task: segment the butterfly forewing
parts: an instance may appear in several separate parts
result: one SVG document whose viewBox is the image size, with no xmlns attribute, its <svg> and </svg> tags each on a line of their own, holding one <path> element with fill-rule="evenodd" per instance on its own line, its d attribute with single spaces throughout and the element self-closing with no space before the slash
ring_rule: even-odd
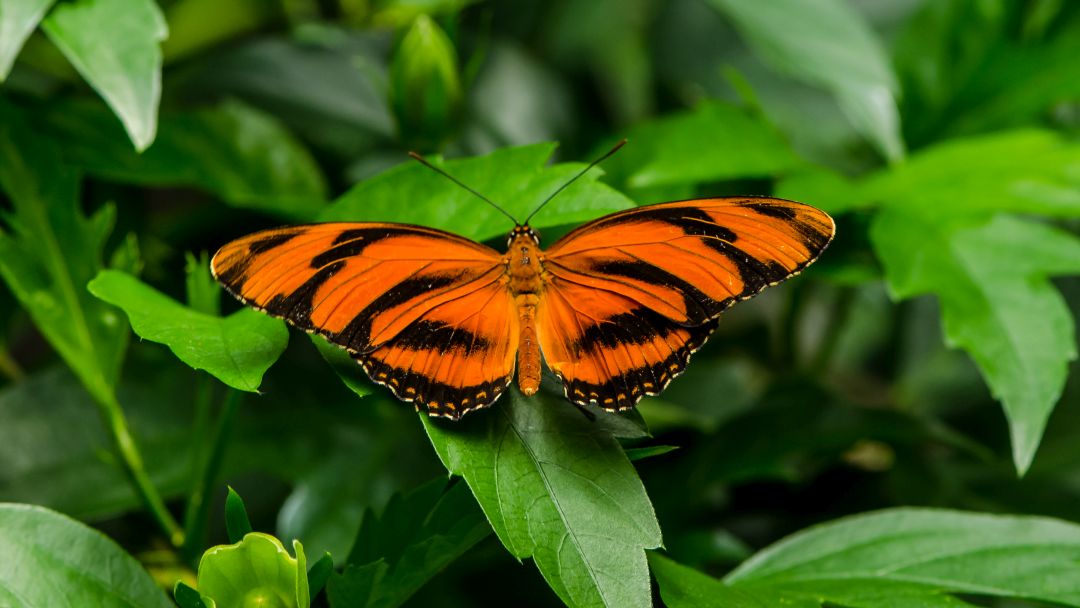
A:
<svg viewBox="0 0 1080 608">
<path fill-rule="evenodd" d="M 805 204 L 770 198 L 722 198 L 658 204 L 612 214 L 578 228 L 559 240 L 545 253 L 545 296 L 541 308 L 540 340 L 549 367 L 563 379 L 568 399 L 581 403 L 592 402 L 614 410 L 632 406 L 645 394 L 656 394 L 685 367 L 691 353 L 703 344 L 715 325 L 716 318 L 731 305 L 798 273 L 817 257 L 833 237 L 834 227 L 830 216 Z"/>
<path fill-rule="evenodd" d="M 331 223 L 288 227 L 252 234 L 227 244 L 214 257 L 211 268 L 220 282 L 239 299 L 308 331 L 316 332 L 353 353 L 376 382 L 389 385 L 400 398 L 431 406 L 432 413 L 456 417 L 460 400 L 466 398 L 468 410 L 491 403 L 511 377 L 516 340 L 514 308 L 506 286 L 502 255 L 489 248 L 450 233 L 410 225 L 371 223 Z"/>
</svg>

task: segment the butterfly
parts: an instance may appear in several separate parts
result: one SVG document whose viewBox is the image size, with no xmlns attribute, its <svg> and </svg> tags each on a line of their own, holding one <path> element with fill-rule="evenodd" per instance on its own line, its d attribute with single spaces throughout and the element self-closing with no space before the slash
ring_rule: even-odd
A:
<svg viewBox="0 0 1080 608">
<path fill-rule="evenodd" d="M 543 362 L 561 380 L 567 399 L 577 404 L 595 404 L 610 412 L 634 407 L 645 395 L 657 395 L 685 369 L 692 353 L 702 346 L 727 308 L 799 273 L 819 256 L 834 236 L 834 223 L 826 213 L 806 204 L 768 197 L 728 197 L 661 203 L 615 212 L 575 228 L 545 250 L 527 221 L 514 224 L 504 253 L 450 232 L 408 224 L 369 222 L 297 225 L 256 232 L 226 244 L 214 256 L 211 269 L 218 282 L 242 302 L 347 349 L 374 382 L 389 388 L 399 399 L 425 408 L 430 415 L 455 419 L 496 402 L 516 375 L 521 393 L 532 396 L 539 389 Z M 441 169 L 432 168 L 469 189 Z"/>
</svg>

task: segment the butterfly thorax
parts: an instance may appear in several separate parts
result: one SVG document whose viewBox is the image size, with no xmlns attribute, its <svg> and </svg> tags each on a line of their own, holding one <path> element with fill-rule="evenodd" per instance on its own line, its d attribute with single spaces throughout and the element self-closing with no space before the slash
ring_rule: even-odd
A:
<svg viewBox="0 0 1080 608">
<path fill-rule="evenodd" d="M 539 237 L 529 226 L 518 226 L 510 235 L 508 241 L 508 251 L 504 259 L 510 290 L 516 305 L 519 323 L 519 337 L 517 364 L 518 384 L 523 394 L 530 395 L 538 391 L 541 375 L 541 353 L 536 328 L 536 315 L 543 283 L 541 278 L 543 273 L 543 254 L 539 247 Z"/>
</svg>

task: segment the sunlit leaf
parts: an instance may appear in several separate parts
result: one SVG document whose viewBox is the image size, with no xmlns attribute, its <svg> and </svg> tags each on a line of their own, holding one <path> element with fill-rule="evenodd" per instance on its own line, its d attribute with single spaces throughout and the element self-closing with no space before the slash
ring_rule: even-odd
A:
<svg viewBox="0 0 1080 608">
<path fill-rule="evenodd" d="M 43 29 L 91 86 L 97 90 L 121 120 L 136 150 L 143 151 L 154 141 L 157 128 L 157 115 L 161 92 L 161 72 L 162 60 L 160 43 L 167 35 L 167 27 L 160 9 L 153 0 L 75 0 L 58 4 L 42 23 Z"/>
<path fill-rule="evenodd" d="M 0 82 L 4 81 L 25 41 L 38 25 L 55 0 L 6 0 L 0 7 Z"/>
<path fill-rule="evenodd" d="M 128 274 L 113 270 L 105 270 L 89 283 L 89 289 L 97 297 L 124 310 L 136 334 L 145 339 L 167 345 L 179 359 L 195 369 L 204 370 L 228 385 L 241 390 L 257 392 L 265 372 L 280 356 L 288 343 L 288 332 L 283 322 L 247 308 L 223 318 L 195 311 L 182 305 Z"/>
<path fill-rule="evenodd" d="M 219 606 L 271 606 L 283 608 L 308 608 L 310 601 L 308 593 L 307 574 L 302 547 L 298 542 L 294 542 L 295 557 L 290 556 L 277 538 L 263 533 L 251 532 L 244 536 L 242 541 L 231 545 L 214 547 L 206 551 L 199 563 L 198 578 L 198 592 L 210 598 Z"/>
</svg>

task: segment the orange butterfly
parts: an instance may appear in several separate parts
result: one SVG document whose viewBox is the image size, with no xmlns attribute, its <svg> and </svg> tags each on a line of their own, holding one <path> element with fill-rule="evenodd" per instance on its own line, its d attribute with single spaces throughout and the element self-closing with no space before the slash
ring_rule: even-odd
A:
<svg viewBox="0 0 1080 608">
<path fill-rule="evenodd" d="M 445 231 L 397 223 L 327 223 L 278 228 L 248 235 L 221 247 L 212 260 L 212 274 L 239 300 L 347 349 L 374 382 L 389 387 L 399 399 L 425 406 L 430 415 L 457 419 L 468 412 L 491 405 L 511 382 L 516 365 L 519 389 L 528 396 L 539 390 L 542 358 L 562 382 L 568 400 L 616 411 L 632 407 L 645 395 L 658 395 L 687 365 L 690 355 L 706 341 L 726 308 L 800 272 L 818 257 L 834 235 L 834 223 L 826 213 L 804 204 L 773 198 L 733 197 L 662 203 L 614 213 L 580 226 L 543 251 L 529 221 L 514 225 L 506 254 Z"/>
</svg>

